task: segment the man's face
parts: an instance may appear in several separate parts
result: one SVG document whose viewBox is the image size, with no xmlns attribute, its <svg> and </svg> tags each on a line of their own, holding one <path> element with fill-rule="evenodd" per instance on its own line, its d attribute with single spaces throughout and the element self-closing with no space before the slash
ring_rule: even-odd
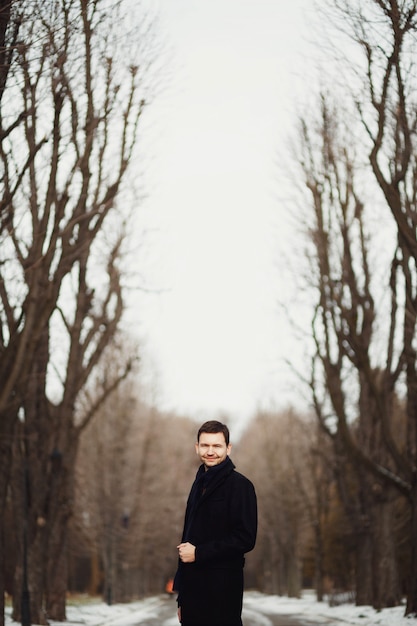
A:
<svg viewBox="0 0 417 626">
<path fill-rule="evenodd" d="M 195 445 L 197 454 L 199 455 L 201 462 L 205 465 L 207 469 L 216 465 L 224 461 L 231 451 L 231 444 L 227 445 L 226 444 L 223 432 L 217 433 L 203 433 L 200 434 L 200 439 Z"/>
</svg>

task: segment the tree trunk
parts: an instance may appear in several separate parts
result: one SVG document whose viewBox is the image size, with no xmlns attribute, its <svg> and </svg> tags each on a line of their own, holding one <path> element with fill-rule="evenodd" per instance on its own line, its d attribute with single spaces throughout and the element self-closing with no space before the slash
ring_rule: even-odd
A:
<svg viewBox="0 0 417 626">
<path fill-rule="evenodd" d="M 375 503 L 373 514 L 374 524 L 373 522 L 374 562 L 373 572 L 374 580 L 374 598 L 373 607 L 378 610 L 387 607 L 391 607 L 399 605 L 401 601 L 401 595 L 395 547 L 395 536 L 393 530 L 393 507 L 392 498 L 388 498 L 384 497 Z"/>
<path fill-rule="evenodd" d="M 4 626 L 5 620 L 4 621 L 5 609 L 5 569 L 4 530 L 3 517 L 0 522 L 0 626 Z"/>
<path fill-rule="evenodd" d="M 282 584 L 283 577 L 282 572 L 282 558 L 280 558 L 278 544 L 272 532 L 269 531 L 262 547 L 262 556 L 261 560 L 262 566 L 262 581 L 261 588 L 266 593 L 280 595 L 283 593 Z"/>
<path fill-rule="evenodd" d="M 13 513 L 17 531 L 17 557 L 14 580 L 13 609 L 12 620 L 28 623 L 41 624 L 47 624 L 43 603 L 44 566 L 46 549 L 44 521 L 33 506 L 31 473 L 27 458 L 18 453 L 18 446 L 15 447 L 12 484 L 14 509 Z"/>
<path fill-rule="evenodd" d="M 60 542 L 59 549 L 54 557 L 49 558 L 48 567 L 48 581 L 46 591 L 46 605 L 48 618 L 55 621 L 66 621 L 66 602 L 67 580 L 68 569 L 67 564 L 67 552 L 65 548 L 65 544 L 61 543 L 66 540 L 63 538 Z M 67 528 L 61 528 L 66 537 L 67 532 Z"/>
<path fill-rule="evenodd" d="M 351 463 L 346 460 L 344 453 L 340 454 L 340 448 L 336 447 L 337 462 L 335 474 L 340 499 L 343 505 L 348 522 L 356 540 L 355 549 L 355 594 L 357 606 L 373 604 L 373 571 L 372 567 L 373 545 L 371 524 L 372 516 L 371 498 L 369 492 L 369 486 L 366 475 L 361 467 L 352 467 Z M 355 488 L 352 492 L 349 482 L 355 477 Z M 341 445 L 338 439 L 335 444 Z"/>
<path fill-rule="evenodd" d="M 90 563 L 91 575 L 89 585 L 89 595 L 94 596 L 98 594 L 100 585 L 102 581 L 102 573 L 99 561 L 99 557 L 96 551 L 93 551 L 90 556 Z"/>
<path fill-rule="evenodd" d="M 411 558 L 409 582 L 409 586 L 407 590 L 407 594 L 406 615 L 417 615 L 417 483 L 414 479 L 413 490 L 411 496 Z"/>
<path fill-rule="evenodd" d="M 372 605 L 373 601 L 373 573 L 372 564 L 373 544 L 371 530 L 369 525 L 365 524 L 366 527 L 356 534 L 357 541 L 355 558 L 356 557 L 355 585 L 356 599 L 356 606 L 368 605 Z"/>
<path fill-rule="evenodd" d="M 0 523 L 0 626 L 4 626 L 5 620 L 5 592 L 6 588 L 5 581 L 6 561 L 5 556 L 5 544 L 4 521 L 4 516 L 1 516 Z M 2 511 L 6 510 L 5 509 L 6 499 L 2 493 L 0 502 L 1 502 L 0 506 Z M 1 483 L 5 483 L 5 479 L 0 470 L 1 475 L 0 480 Z M 1 492 L 4 488 L 4 484 L 0 484 Z"/>
<path fill-rule="evenodd" d="M 324 552 L 322 531 L 320 519 L 318 520 L 314 527 L 315 545 L 314 549 L 315 555 L 315 564 L 314 581 L 317 601 L 322 603 L 324 595 Z"/>
<path fill-rule="evenodd" d="M 45 543 L 44 528 L 39 526 L 37 530 L 33 529 L 33 525 L 29 525 L 27 553 L 27 577 L 29 600 L 30 619 L 32 624 L 46 625 L 47 623 L 43 600 L 43 590 L 45 551 Z M 14 586 L 16 592 L 13 597 L 13 612 L 12 617 L 14 621 L 21 622 L 25 611 L 24 602 L 25 600 L 24 587 L 25 572 L 23 566 L 16 566 Z M 20 548 L 20 555 L 19 562 L 24 562 L 24 546 L 22 541 Z M 36 538 L 31 541 L 29 537 L 36 532 Z"/>
<path fill-rule="evenodd" d="M 73 480 L 74 464 L 76 441 L 70 446 L 68 441 L 63 464 L 63 454 L 55 450 L 52 461 L 52 472 L 50 483 L 49 524 L 50 528 L 48 538 L 47 552 L 45 556 L 47 561 L 46 567 L 45 602 L 48 618 L 57 621 L 64 621 L 66 617 L 66 595 L 68 580 L 68 566 L 67 551 L 68 523 L 72 512 L 73 492 Z"/>
<path fill-rule="evenodd" d="M 72 486 L 72 470 L 68 473 L 64 468 L 56 467 L 49 469 L 44 464 L 42 473 L 43 483 L 30 481 L 31 489 L 37 487 L 39 497 L 36 502 L 34 497 L 29 498 L 28 509 L 25 513 L 24 494 L 21 493 L 15 498 L 15 520 L 27 520 L 27 571 L 30 600 L 30 613 L 33 624 L 46 624 L 48 619 L 62 621 L 66 619 L 67 561 L 66 544 L 68 520 L 71 509 L 70 497 Z M 13 598 L 13 620 L 21 621 L 22 611 L 21 595 L 17 593 Z M 15 589 L 22 589 L 24 581 L 24 569 L 17 566 L 15 577 Z M 24 563 L 24 531 L 22 527 L 19 540 L 19 563 Z M 22 481 L 18 479 L 14 487 L 17 494 Z M 21 503 L 19 507 L 16 504 L 18 496 Z M 20 473 L 18 467 L 16 471 L 16 479 Z M 33 468 L 33 473 L 37 472 L 39 468 Z"/>
<path fill-rule="evenodd" d="M 1 415 L 0 418 L 1 422 L 0 441 L 0 510 L 4 512 L 6 509 L 6 502 L 7 492 L 10 476 L 11 450 L 11 440 L 13 432 L 10 421 L 7 421 L 7 416 Z M 0 625 L 4 626 L 5 596 L 5 573 L 6 569 L 5 554 L 5 542 L 4 519 L 4 515 L 1 515 L 0 522 L 0 621 Z"/>
<path fill-rule="evenodd" d="M 291 552 L 287 565 L 287 574 L 288 578 L 287 582 L 288 586 L 288 597 L 293 598 L 300 598 L 301 593 L 301 589 L 300 570 L 298 559 L 295 553 Z"/>
</svg>

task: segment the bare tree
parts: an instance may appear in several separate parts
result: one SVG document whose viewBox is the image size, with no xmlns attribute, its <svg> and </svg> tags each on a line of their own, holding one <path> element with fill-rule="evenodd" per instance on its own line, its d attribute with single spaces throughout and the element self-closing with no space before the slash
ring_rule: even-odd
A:
<svg viewBox="0 0 417 626">
<path fill-rule="evenodd" d="M 197 426 L 189 420 L 175 415 L 165 415 L 142 403 L 134 379 L 130 378 L 104 405 L 83 434 L 77 464 L 77 526 L 89 542 L 91 553 L 99 555 L 103 570 L 103 598 L 108 603 L 126 601 L 152 593 L 160 593 L 169 579 L 173 577 L 177 564 L 176 546 L 181 534 L 184 510 L 178 503 L 185 503 L 197 459 L 192 444 Z"/>
<path fill-rule="evenodd" d="M 328 3 L 327 15 L 338 28 L 337 50 L 341 50 L 340 37 L 347 35 L 354 44 L 354 53 L 344 60 L 344 77 L 350 69 L 349 92 L 341 90 L 346 102 L 351 101 L 349 136 L 333 150 L 337 163 L 346 162 L 340 147 L 356 145 L 362 156 L 361 163 L 374 190 L 373 204 L 382 224 L 386 215 L 393 218 L 396 228 L 396 246 L 386 273 L 385 289 L 391 300 L 390 310 L 385 310 L 385 326 L 390 330 L 384 337 L 385 347 L 379 350 L 379 364 L 375 367 L 374 339 L 384 334 L 373 318 L 378 312 L 372 299 L 360 246 L 353 250 L 350 242 L 343 241 L 344 254 L 339 265 L 343 271 L 336 282 L 332 278 L 335 257 L 327 258 L 330 264 L 321 275 L 329 283 L 321 285 L 321 298 L 316 321 L 321 317 L 322 331 L 314 336 L 322 338 L 328 326 L 333 326 L 334 335 L 327 335 L 327 363 L 320 357 L 325 373 L 331 403 L 345 446 L 379 484 L 388 482 L 408 499 L 412 516 L 412 537 L 417 537 L 417 484 L 414 477 L 417 460 L 417 385 L 415 341 L 417 306 L 416 266 L 417 252 L 416 229 L 417 170 L 415 133 L 417 118 L 417 101 L 415 87 L 415 68 L 417 9 L 414 1 L 378 0 L 355 1 L 333 0 Z M 349 388 L 355 389 L 359 401 L 369 408 L 368 425 L 373 433 L 372 440 L 359 433 L 356 439 L 349 428 L 346 407 L 348 373 L 340 380 L 340 365 L 348 360 L 357 382 Z M 415 613 L 417 609 L 417 545 L 413 540 L 406 613 Z M 403 395 L 405 403 L 406 438 L 398 437 L 393 407 L 397 395 Z M 327 164 L 319 179 L 309 186 L 316 207 L 328 169 Z M 358 210 L 362 211 L 362 197 L 358 202 L 351 196 L 353 203 L 352 214 L 356 220 Z M 333 198 L 342 198 L 340 185 L 333 178 Z M 376 439 L 380 452 L 375 456 L 369 444 Z M 355 265 L 358 261 L 364 281 L 360 285 Z M 320 245 L 332 236 L 323 228 L 324 237 Z M 336 308 L 326 306 L 330 299 L 338 303 Z M 353 233 L 355 221 L 350 221 L 349 232 Z M 346 170 L 342 181 L 349 181 Z M 324 252 L 318 248 L 318 259 Z M 326 319 L 321 315 L 327 308 Z"/>
<path fill-rule="evenodd" d="M 372 24 L 367 22 L 361 26 L 358 38 L 357 20 L 352 16 L 353 33 L 356 41 L 362 48 L 366 61 L 367 93 L 367 107 L 357 106 L 371 143 L 369 158 L 373 173 L 397 225 L 398 235 L 398 248 L 392 266 L 392 285 L 394 307 L 398 307 L 398 299 L 405 301 L 400 326 L 402 330 L 402 350 L 398 366 L 405 372 L 406 385 L 407 443 L 405 453 L 398 449 L 391 424 L 385 419 L 382 424 L 384 436 L 391 453 L 397 460 L 406 483 L 412 512 L 412 537 L 417 538 L 417 483 L 415 479 L 417 460 L 417 380 L 415 340 L 417 316 L 417 239 L 416 235 L 417 213 L 417 146 L 415 136 L 417 120 L 417 99 L 414 87 L 415 77 L 413 61 L 416 50 L 417 8 L 414 2 L 375 2 L 373 9 L 383 21 L 383 26 L 387 39 L 383 48 L 377 45 Z M 406 613 L 417 613 L 417 541 L 412 542 L 412 559 Z"/>
<path fill-rule="evenodd" d="M 313 420 L 313 416 L 304 422 L 299 423 L 297 442 L 297 457 L 302 456 L 303 462 L 294 462 L 293 471 L 298 493 L 302 499 L 306 514 L 311 530 L 314 555 L 314 575 L 313 579 L 318 601 L 324 601 L 326 579 L 328 575 L 326 568 L 325 537 L 326 526 L 328 521 L 331 492 L 334 482 L 334 457 L 328 437 Z"/>
<path fill-rule="evenodd" d="M 254 482 L 257 493 L 259 509 L 259 528 L 257 544 L 249 562 L 254 562 L 255 574 L 248 570 L 248 575 L 255 579 L 258 586 L 268 593 L 286 594 L 292 597 L 297 597 L 301 594 L 302 580 L 302 557 L 307 538 L 308 518 L 303 493 L 298 489 L 299 479 L 299 472 L 303 473 L 305 454 L 299 454 L 301 443 L 302 421 L 291 411 L 279 413 L 259 413 L 255 418 L 236 447 L 234 457 L 239 467 L 250 475 Z"/>
<path fill-rule="evenodd" d="M 357 566 L 356 600 L 359 604 L 392 605 L 400 601 L 399 577 L 396 567 L 392 528 L 392 489 L 398 490 L 404 495 L 408 495 L 408 486 L 402 474 L 401 449 L 405 442 L 400 430 L 389 440 L 385 432 L 387 423 L 391 428 L 395 420 L 396 396 L 402 367 L 394 348 L 397 327 L 396 312 L 399 298 L 393 293 L 394 308 L 375 305 L 375 300 L 383 301 L 383 293 L 374 288 L 376 271 L 371 261 L 372 240 L 369 233 L 364 182 L 361 178 L 363 166 L 355 152 L 356 147 L 348 138 L 354 127 L 349 116 L 350 127 L 343 123 L 327 97 L 322 97 L 320 121 L 301 124 L 303 152 L 300 158 L 305 184 L 310 193 L 311 218 L 307 231 L 311 245 L 310 266 L 316 291 L 316 306 L 312 327 L 315 350 L 312 362 L 311 388 L 315 409 L 321 425 L 333 440 L 337 457 L 341 460 L 346 452 L 354 465 L 360 498 L 347 497 L 343 465 L 338 473 L 340 492 L 356 532 Z M 383 319 L 390 330 L 384 337 L 378 331 Z M 385 551 L 385 559 L 376 556 L 382 545 Z"/>
<path fill-rule="evenodd" d="M 30 2 L 20 27 L 16 61 L 8 75 L 1 106 L 2 122 L 20 111 L 22 123 L 9 128 L 1 144 L 4 191 L 1 213 L 1 249 L 0 296 L 2 301 L 0 370 L 3 383 L 0 395 L 0 404 L 5 446 L 12 447 L 16 429 L 21 443 L 14 445 L 16 470 L 13 488 L 17 509 L 28 527 L 27 544 L 32 618 L 38 623 L 45 622 L 45 613 L 56 620 L 65 618 L 65 580 L 64 553 L 66 525 L 72 511 L 73 471 L 79 435 L 100 405 L 132 367 L 131 353 L 111 379 L 95 380 L 97 393 L 88 395 L 98 364 L 111 340 L 114 344 L 124 307 L 122 269 L 128 212 L 117 205 L 138 138 L 138 126 L 145 105 L 143 78 L 148 59 L 142 55 L 150 42 L 146 24 L 136 35 L 137 48 L 129 53 L 123 43 L 129 38 L 123 28 L 122 3 L 113 3 L 111 13 L 104 1 L 77 0 L 48 2 Z M 20 597 L 15 594 L 14 618 L 20 617 Z M 18 479 L 24 459 L 29 481 Z M 29 494 L 27 514 L 22 506 L 27 482 Z M 16 569 L 18 586 L 22 579 L 22 567 Z M 8 473 L 1 472 L 2 494 Z M 19 409 L 22 421 L 16 422 Z M 20 540 L 21 554 L 25 546 Z"/>
<path fill-rule="evenodd" d="M 20 21 L 18 16 L 15 16 L 13 10 L 16 4 L 11 0 L 1 0 L 0 5 L 0 102 L 1 102 L 11 65 L 18 34 Z M 11 426 L 15 417 L 15 410 L 11 407 L 6 420 L 1 419 L 0 424 L 0 473 L 4 476 L 4 480 L 0 482 L 0 507 L 4 511 L 6 507 L 6 489 L 8 481 L 11 453 L 11 444 L 12 431 Z M 0 609 L 1 621 L 4 622 L 4 595 L 5 581 L 4 577 L 5 567 L 5 542 L 3 524 L 3 519 L 0 523 Z M 4 123 L 0 116 L 0 144 L 4 138 L 19 121 L 19 119 Z M 3 221 L 0 214 L 0 225 Z"/>
<path fill-rule="evenodd" d="M 135 489 L 136 479 L 134 470 L 130 461 L 133 450 L 134 423 L 150 412 L 138 403 L 133 388 L 133 380 L 131 376 L 105 402 L 87 428 L 81 439 L 78 454 L 76 483 L 77 483 L 76 497 L 77 523 L 87 538 L 91 547 L 91 552 L 103 563 L 104 579 L 103 594 L 105 599 L 109 604 L 130 599 L 124 586 L 124 571 L 131 575 L 128 565 L 129 556 L 134 549 L 134 545 L 125 546 L 132 532 L 131 512 L 135 504 Z M 143 450 L 137 447 L 136 454 L 141 459 Z"/>
</svg>

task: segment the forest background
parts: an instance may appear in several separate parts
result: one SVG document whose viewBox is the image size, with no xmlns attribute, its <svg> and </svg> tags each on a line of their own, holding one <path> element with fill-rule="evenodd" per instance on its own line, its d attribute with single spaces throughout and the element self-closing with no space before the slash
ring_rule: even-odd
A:
<svg viewBox="0 0 417 626">
<path fill-rule="evenodd" d="M 161 591 L 174 572 L 185 501 L 196 466 L 193 450 L 197 416 L 168 415 L 146 401 L 140 377 L 140 349 L 123 324 L 130 288 L 137 278 L 128 270 L 132 251 L 131 231 L 141 200 L 132 165 L 136 160 L 144 113 L 162 77 L 157 63 L 159 42 L 148 14 L 133 16 L 124 3 L 101 0 L 2 1 L 0 5 L 0 101 L 2 185 L 0 212 L 0 381 L 1 453 L 0 457 L 1 539 L 0 597 L 4 616 L 4 590 L 12 596 L 14 618 L 24 625 L 64 619 L 68 590 L 101 593 L 110 604 Z M 294 234 L 299 244 L 292 260 L 294 301 L 300 301 L 307 318 L 292 317 L 294 334 L 306 350 L 297 383 L 310 397 L 310 410 L 258 411 L 236 443 L 232 456 L 239 469 L 253 478 L 259 498 L 260 526 L 256 550 L 247 558 L 247 585 L 264 591 L 297 596 L 305 584 L 316 589 L 319 598 L 348 591 L 359 605 L 394 606 L 406 598 L 406 614 L 417 614 L 417 380 L 416 357 L 417 288 L 417 157 L 416 146 L 417 108 L 415 67 L 417 7 L 411 0 L 328 1 L 323 4 L 325 31 L 319 51 L 334 55 L 331 68 L 321 65 L 317 89 L 296 113 L 287 170 L 293 185 Z"/>
</svg>

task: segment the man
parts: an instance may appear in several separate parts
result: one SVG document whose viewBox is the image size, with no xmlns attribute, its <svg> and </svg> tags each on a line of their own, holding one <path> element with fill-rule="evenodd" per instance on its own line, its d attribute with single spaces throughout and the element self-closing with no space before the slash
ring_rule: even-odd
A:
<svg viewBox="0 0 417 626">
<path fill-rule="evenodd" d="M 183 626 L 242 626 L 241 614 L 242 610 L 244 554 L 254 548 L 257 529 L 257 503 L 253 484 L 244 476 L 236 471 L 233 463 L 229 457 L 231 450 L 228 427 L 217 421 L 209 421 L 200 426 L 195 447 L 202 464 L 199 468 L 190 492 L 187 503 L 182 541 L 177 547 L 179 554 L 179 564 L 173 587 L 178 592 L 178 618 Z"/>
</svg>

